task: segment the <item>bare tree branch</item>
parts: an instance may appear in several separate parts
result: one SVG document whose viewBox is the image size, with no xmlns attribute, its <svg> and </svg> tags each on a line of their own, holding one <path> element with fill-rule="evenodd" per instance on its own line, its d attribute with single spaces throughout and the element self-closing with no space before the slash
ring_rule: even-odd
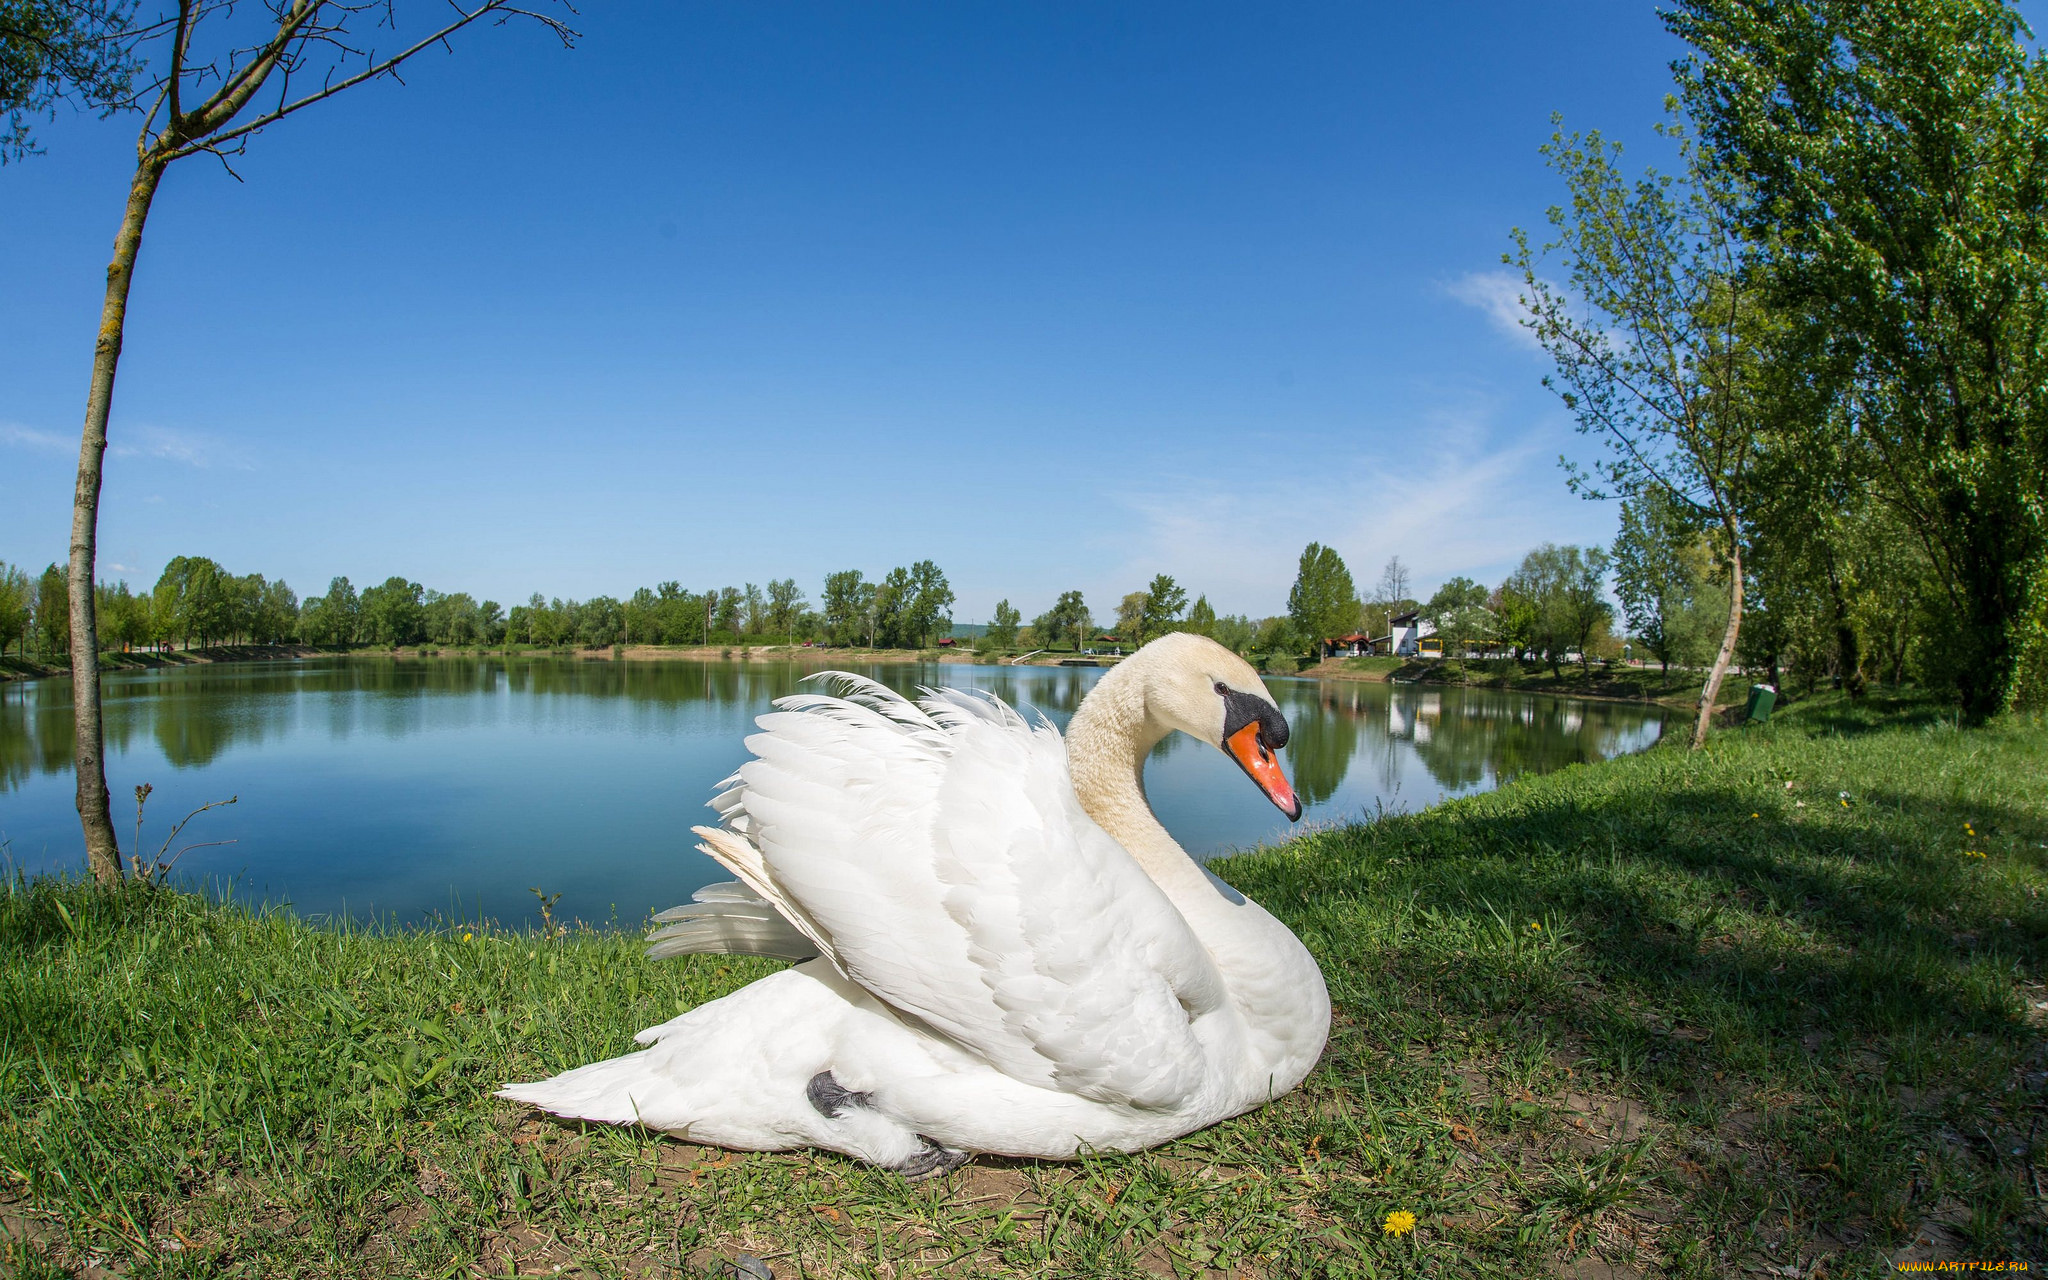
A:
<svg viewBox="0 0 2048 1280">
<path fill-rule="evenodd" d="M 543 24 L 567 44 L 576 34 L 559 19 L 497 0 L 488 0 L 471 11 L 459 11 L 462 16 L 401 52 L 367 67 L 356 74 L 273 110 L 245 124 L 209 137 L 209 148 L 248 135 L 295 112 L 358 84 L 390 74 L 405 61 L 435 44 L 444 42 L 456 32 L 485 16 L 498 15 L 501 22 L 515 16 L 530 18 Z M 240 94 L 225 118 L 229 119 L 246 101 L 255 86 L 249 86 L 249 93 Z M 171 152 L 173 158 L 193 153 L 200 148 L 189 146 Z M 316 8 L 319 0 L 310 0 Z"/>
</svg>

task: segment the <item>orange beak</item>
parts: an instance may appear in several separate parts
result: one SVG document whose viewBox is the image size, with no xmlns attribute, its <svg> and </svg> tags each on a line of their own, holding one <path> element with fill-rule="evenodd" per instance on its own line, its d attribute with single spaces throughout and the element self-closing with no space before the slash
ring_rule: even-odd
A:
<svg viewBox="0 0 2048 1280">
<path fill-rule="evenodd" d="M 1225 748 L 1271 801 L 1293 821 L 1300 819 L 1302 807 L 1274 755 L 1259 738 L 1259 725 L 1255 722 L 1246 725 L 1226 740 Z"/>
</svg>

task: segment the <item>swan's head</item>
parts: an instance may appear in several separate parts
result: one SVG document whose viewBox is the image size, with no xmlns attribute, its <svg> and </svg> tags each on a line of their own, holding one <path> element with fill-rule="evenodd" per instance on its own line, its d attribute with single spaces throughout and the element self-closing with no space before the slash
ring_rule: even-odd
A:
<svg viewBox="0 0 2048 1280">
<path fill-rule="evenodd" d="M 1147 644 L 1123 664 L 1143 680 L 1147 718 L 1216 746 L 1228 754 L 1291 821 L 1299 818 L 1302 806 L 1279 765 L 1276 753 L 1287 744 L 1290 727 L 1257 673 L 1247 662 L 1216 642 L 1191 633 L 1171 633 Z"/>
</svg>

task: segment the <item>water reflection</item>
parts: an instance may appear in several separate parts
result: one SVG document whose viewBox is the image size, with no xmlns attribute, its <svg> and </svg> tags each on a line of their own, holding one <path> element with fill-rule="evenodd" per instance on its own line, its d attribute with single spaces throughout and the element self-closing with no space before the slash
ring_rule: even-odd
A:
<svg viewBox="0 0 2048 1280">
<path fill-rule="evenodd" d="M 197 876 L 242 877 L 246 890 L 293 901 L 303 911 L 480 911 L 506 918 L 525 916 L 529 884 L 564 891 L 563 906 L 583 917 L 636 920 L 718 874 L 687 835 L 712 787 L 740 761 L 753 718 L 811 671 L 791 664 L 575 661 L 546 658 L 363 659 L 211 666 L 109 675 L 104 688 L 109 777 L 118 798 L 151 781 L 157 827 L 203 802 L 239 793 L 243 803 L 209 816 L 204 839 L 237 838 L 238 845 L 196 852 L 183 869 Z M 1293 727 L 1286 762 L 1310 820 L 1342 820 L 1496 785 L 1505 778 L 1643 748 L 1662 732 L 1662 709 L 1457 689 L 1276 680 L 1269 685 Z M 0 835 L 24 870 L 72 867 L 80 860 L 70 784 L 71 720 L 66 680 L 0 685 Z M 1288 826 L 1221 754 L 1178 735 L 1161 744 L 1147 768 L 1147 793 L 1169 829 L 1191 850 L 1204 855 L 1283 836 Z M 1064 725 L 1101 670 L 897 664 L 868 667 L 863 672 L 904 691 L 935 682 L 982 688 Z"/>
</svg>

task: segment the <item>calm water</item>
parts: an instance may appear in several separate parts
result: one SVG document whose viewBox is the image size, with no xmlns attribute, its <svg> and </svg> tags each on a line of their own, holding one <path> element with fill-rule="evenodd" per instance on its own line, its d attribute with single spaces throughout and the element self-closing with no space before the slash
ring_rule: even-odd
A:
<svg viewBox="0 0 2048 1280">
<path fill-rule="evenodd" d="M 415 920 L 435 911 L 522 921 L 532 914 L 530 887 L 561 893 L 560 914 L 636 923 L 724 873 L 690 846 L 713 786 L 741 763 L 752 720 L 808 670 L 788 665 L 488 659 L 322 660 L 209 666 L 110 675 L 104 689 L 109 773 L 124 850 L 133 842 L 133 787 L 153 784 L 142 845 L 155 850 L 175 819 L 201 804 L 237 794 L 237 805 L 200 816 L 179 841 L 236 840 L 187 854 L 177 869 L 184 882 L 232 882 L 237 896 L 286 901 L 303 913 L 385 914 Z M 1470 690 L 1270 680 L 1294 733 L 1282 759 L 1306 807 L 1304 823 L 1337 822 L 1492 787 L 1504 778 L 1644 748 L 1659 738 L 1666 713 L 1655 707 Z M 70 777 L 69 681 L 0 684 L 0 831 L 15 865 L 30 873 L 83 866 Z M 1176 734 L 1148 763 L 1147 792 L 1164 823 L 1188 849 L 1204 856 L 1281 837 L 1289 826 L 1222 753 Z M 988 688 L 1063 725 L 1101 670 L 885 665 L 862 670 L 899 690 L 932 683 Z"/>
</svg>

